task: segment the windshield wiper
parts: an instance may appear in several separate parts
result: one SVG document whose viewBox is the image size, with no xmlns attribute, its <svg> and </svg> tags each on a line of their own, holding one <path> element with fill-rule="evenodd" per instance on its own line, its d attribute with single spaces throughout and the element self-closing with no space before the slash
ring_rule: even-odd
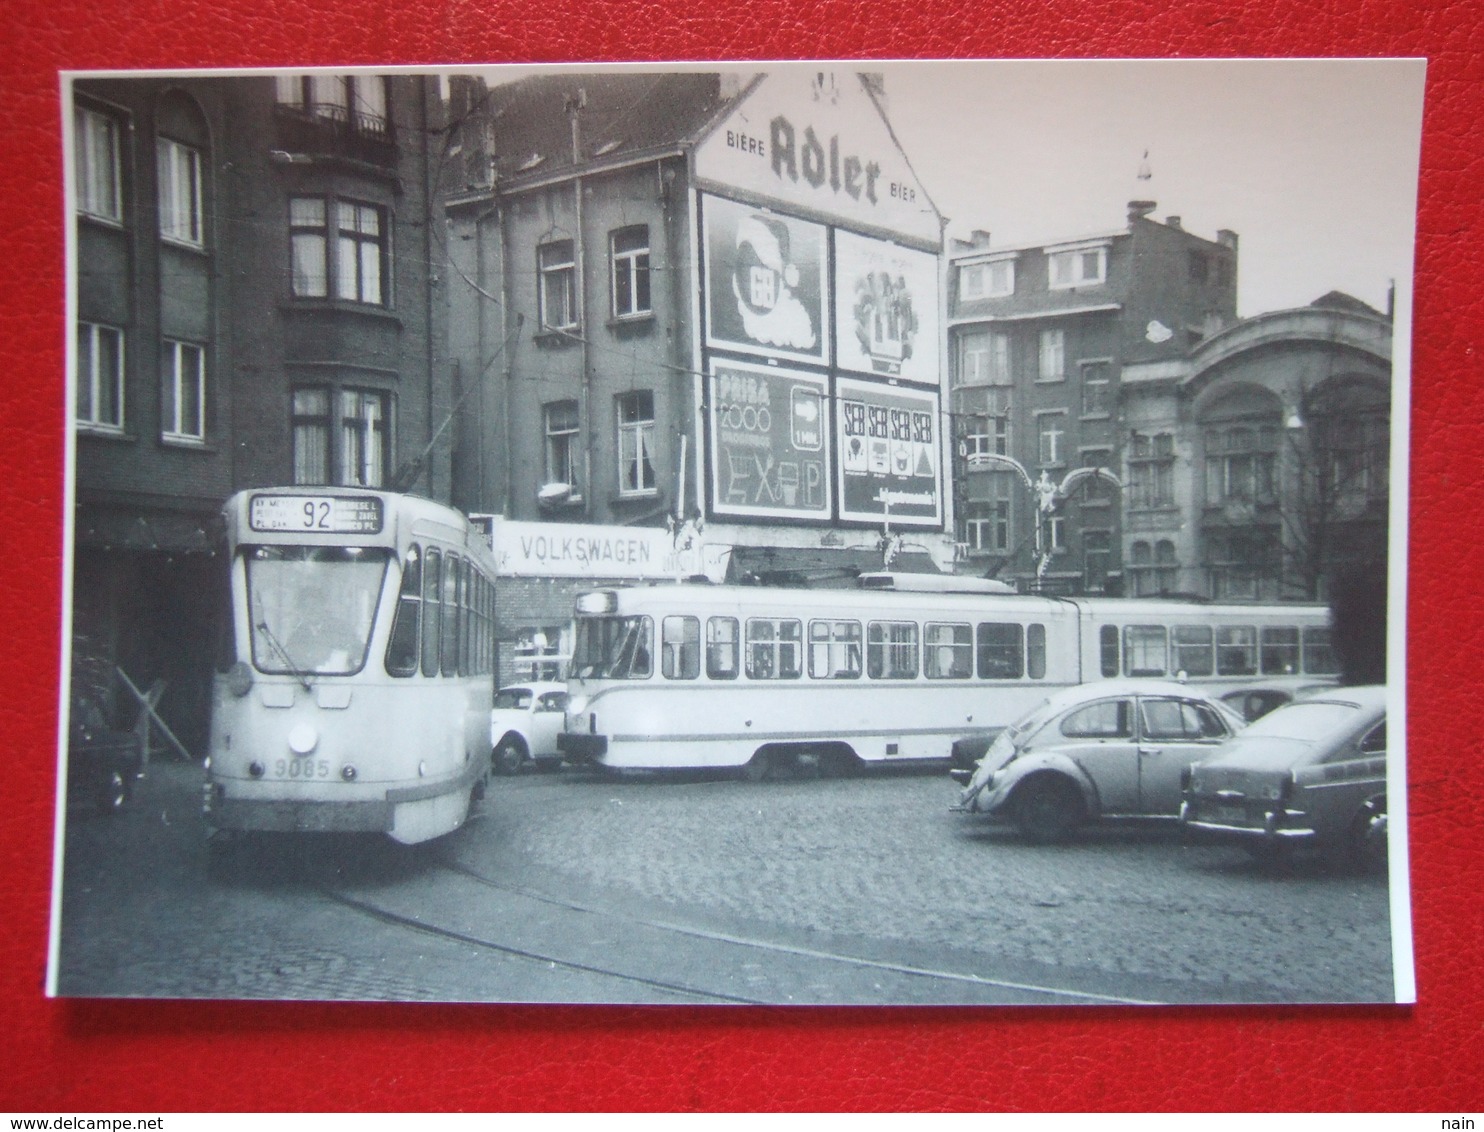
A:
<svg viewBox="0 0 1484 1132">
<path fill-rule="evenodd" d="M 287 667 L 289 671 L 299 682 L 307 693 L 312 690 L 312 684 L 307 674 L 298 667 L 286 649 L 278 640 L 269 628 L 265 621 L 260 621 L 256 627 L 262 634 Z"/>
</svg>

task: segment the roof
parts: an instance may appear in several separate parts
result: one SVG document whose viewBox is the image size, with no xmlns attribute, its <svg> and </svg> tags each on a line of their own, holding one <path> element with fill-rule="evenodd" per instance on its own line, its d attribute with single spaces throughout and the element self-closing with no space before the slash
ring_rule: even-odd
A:
<svg viewBox="0 0 1484 1132">
<path fill-rule="evenodd" d="M 574 170 L 570 107 L 577 106 L 579 140 L 583 162 L 618 160 L 627 155 L 667 149 L 692 140 L 731 99 L 722 95 L 721 75 L 714 73 L 595 73 L 541 74 L 490 90 L 488 98 L 496 150 L 494 165 L 497 176 L 505 180 L 544 179 Z"/>
<path fill-rule="evenodd" d="M 882 553 L 874 547 L 831 548 L 748 547 L 738 546 L 731 551 L 725 581 L 729 584 L 749 584 L 799 588 L 854 586 L 860 574 L 883 571 Z M 942 574 L 929 554 L 915 551 L 902 551 L 893 558 L 890 569 L 895 573 Z"/>
</svg>

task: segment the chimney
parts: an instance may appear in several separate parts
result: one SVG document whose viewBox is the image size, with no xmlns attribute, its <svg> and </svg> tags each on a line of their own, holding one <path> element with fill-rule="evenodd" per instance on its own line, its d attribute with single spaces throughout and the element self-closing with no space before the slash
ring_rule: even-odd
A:
<svg viewBox="0 0 1484 1132">
<path fill-rule="evenodd" d="M 991 235 L 989 231 L 981 229 L 975 229 L 971 231 L 970 242 L 970 247 L 986 249 L 990 246 Z"/>
<path fill-rule="evenodd" d="M 1130 200 L 1128 204 L 1128 219 L 1130 223 L 1148 216 L 1157 208 L 1157 202 L 1149 200 Z"/>
<path fill-rule="evenodd" d="M 1168 227 L 1177 230 L 1182 230 L 1182 217 L 1178 215 L 1171 215 L 1167 217 L 1165 222 Z"/>
<path fill-rule="evenodd" d="M 1217 242 L 1221 245 L 1236 251 L 1238 247 L 1239 238 L 1237 233 L 1228 229 L 1221 229 L 1216 232 Z"/>
</svg>

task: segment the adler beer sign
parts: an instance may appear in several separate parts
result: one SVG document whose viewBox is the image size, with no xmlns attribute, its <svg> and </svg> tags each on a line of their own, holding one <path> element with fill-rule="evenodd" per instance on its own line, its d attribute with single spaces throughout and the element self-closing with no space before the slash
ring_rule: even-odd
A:
<svg viewBox="0 0 1484 1132">
<path fill-rule="evenodd" d="M 697 178 L 710 187 L 744 191 L 839 218 L 842 222 L 862 225 L 920 240 L 936 248 L 942 239 L 938 215 L 897 144 L 878 105 L 857 73 L 788 70 L 762 77 L 697 149 Z"/>
</svg>

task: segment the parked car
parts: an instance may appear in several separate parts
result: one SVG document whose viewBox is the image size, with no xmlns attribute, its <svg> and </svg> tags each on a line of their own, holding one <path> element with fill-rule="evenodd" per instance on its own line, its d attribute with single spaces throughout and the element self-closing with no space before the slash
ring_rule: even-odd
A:
<svg viewBox="0 0 1484 1132">
<path fill-rule="evenodd" d="M 492 770 L 498 774 L 515 774 L 528 762 L 547 768 L 558 766 L 563 757 L 557 746 L 557 738 L 563 728 L 567 694 L 565 685 L 560 683 L 535 682 L 506 686 L 495 694 L 491 716 Z"/>
<path fill-rule="evenodd" d="M 104 814 L 113 814 L 125 806 L 143 772 L 143 755 L 140 737 L 136 732 L 114 728 L 102 703 L 91 694 L 79 691 L 72 696 L 69 717 L 69 737 L 67 763 L 68 803 Z"/>
<path fill-rule="evenodd" d="M 1178 817 L 1183 773 L 1193 763 L 1207 758 L 1244 726 L 1243 719 L 1216 698 L 1179 683 L 1145 680 L 1110 680 L 1059 690 L 996 738 L 971 775 L 954 770 L 956 780 L 968 779 L 956 809 L 1009 819 L 1030 840 L 1044 843 L 1066 840 L 1082 823 L 1106 817 Z"/>
<path fill-rule="evenodd" d="M 1250 723 L 1280 707 L 1307 696 L 1332 689 L 1334 683 L 1318 683 L 1303 680 L 1285 681 L 1248 686 L 1224 693 L 1221 697 L 1222 701 L 1235 710 Z"/>
<path fill-rule="evenodd" d="M 1386 691 L 1385 687 L 1334 688 L 1278 709 L 1251 725 L 1207 762 L 1193 769 L 1183 791 L 1182 821 L 1191 828 L 1246 844 L 1258 856 L 1272 856 L 1302 842 L 1331 847 L 1363 862 L 1384 860 L 1387 837 L 1386 778 Z"/>
</svg>

